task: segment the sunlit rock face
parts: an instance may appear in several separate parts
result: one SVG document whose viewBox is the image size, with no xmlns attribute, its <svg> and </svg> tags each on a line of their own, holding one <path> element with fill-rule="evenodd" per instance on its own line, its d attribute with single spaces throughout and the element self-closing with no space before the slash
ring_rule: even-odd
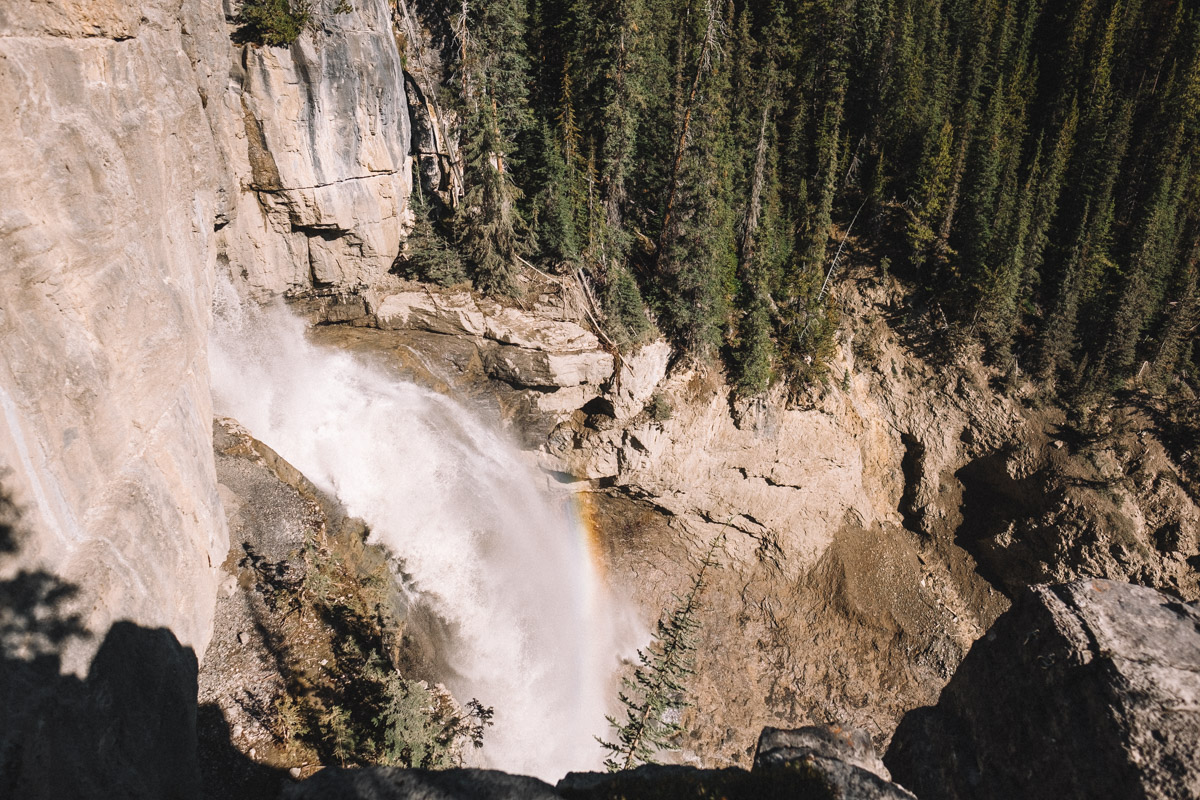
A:
<svg viewBox="0 0 1200 800">
<path fill-rule="evenodd" d="M 211 419 L 206 350 L 221 164 L 189 53 L 225 56 L 221 11 L 205 3 L 146 2 L 133 14 L 128 3 L 9 3 L 0 15 L 0 93 L 9 109 L 0 121 L 0 174 L 5 175 L 0 214 L 0 249 L 5 267 L 0 289 L 0 458 L 28 534 L 19 564 L 46 566 L 83 590 L 78 598 L 89 629 L 101 637 L 111 621 L 123 618 L 151 627 L 169 627 L 184 644 L 202 649 L 208 635 L 215 580 L 212 565 L 224 556 L 226 536 L 216 491 L 208 427 Z M 71 667 L 82 671 L 99 638 L 81 644 Z"/>
<path fill-rule="evenodd" d="M 234 199 L 223 252 L 243 290 L 260 297 L 316 286 L 346 289 L 370 285 L 388 272 L 396 256 L 409 215 L 408 200 L 411 189 L 410 124 L 401 62 L 392 33 L 390 10 L 385 0 L 362 0 L 350 11 L 337 11 L 337 2 L 314 4 L 317 26 L 288 48 L 246 46 L 235 49 L 221 102 L 229 133 L 221 132 L 230 165 L 241 189 Z"/>
<path fill-rule="evenodd" d="M 1096 579 L 1026 590 L 968 654 L 934 706 L 915 709 L 905 716 L 884 759 L 894 775 L 926 800 L 1111 797 L 1192 798 L 1200 794 L 1200 775 L 1196 763 L 1200 734 L 1200 607 L 1147 587 Z"/>
<path fill-rule="evenodd" d="M 0 10 L 0 94 L 11 109 L 0 121 L 0 172 L 6 179 L 0 210 L 0 246 L 7 278 L 0 287 L 0 462 L 29 534 L 6 572 L 42 565 L 83 590 L 76 597 L 89 628 L 101 635 L 115 618 L 170 630 L 201 654 L 209 636 L 217 571 L 228 545 L 213 469 L 207 348 L 213 280 L 228 271 L 246 292 L 260 297 L 314 286 L 359 287 L 386 273 L 399 249 L 410 188 L 409 121 L 402 74 L 386 0 L 360 0 L 350 12 L 335 13 L 336 2 L 313 3 L 315 23 L 291 48 L 267 48 L 234 42 L 236 3 L 207 0 L 152 0 L 142 3 L 65 1 L 6 4 Z M 99 639 L 81 644 L 68 660 L 81 674 Z"/>
</svg>

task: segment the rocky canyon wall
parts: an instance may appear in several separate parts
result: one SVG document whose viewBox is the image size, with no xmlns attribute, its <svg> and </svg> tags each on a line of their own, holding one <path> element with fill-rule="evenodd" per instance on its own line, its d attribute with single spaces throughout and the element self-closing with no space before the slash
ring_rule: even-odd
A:
<svg viewBox="0 0 1200 800">
<path fill-rule="evenodd" d="M 216 221 L 222 228 L 222 259 L 228 262 L 231 275 L 258 298 L 314 287 L 338 291 L 369 286 L 387 273 L 395 259 L 408 221 L 408 198 L 411 190 L 410 121 L 401 60 L 393 37 L 391 12 L 386 0 L 358 0 L 351 11 L 337 11 L 337 2 L 315 4 L 318 25 L 289 48 L 238 47 L 233 51 L 227 81 L 221 88 L 218 137 L 226 144 L 229 173 L 236 180 L 224 216 Z"/>
<path fill-rule="evenodd" d="M 115 618 L 171 628 L 183 643 L 203 649 L 209 622 L 205 598 L 216 589 L 211 563 L 221 559 L 227 542 L 216 492 L 207 428 L 211 416 L 205 353 L 216 246 L 219 148 L 212 135 L 187 51 L 196 47 L 198 33 L 225 27 L 219 9 L 155 2 L 132 5 L 117 3 L 10 4 L 0 14 L 0 93 L 10 110 L 0 122 L 0 170 L 5 176 L 5 197 L 0 210 L 0 240 L 7 276 L 0 291 L 0 458 L 30 536 L 22 562 L 45 567 L 84 589 L 83 610 L 89 631 L 101 636 Z"/>
<path fill-rule="evenodd" d="M 290 49 L 236 43 L 236 0 L 36 1 L 0 6 L 0 96 L 11 111 L 0 119 L 0 171 L 6 183 L 0 207 L 0 248 L 7 270 L 0 291 L 0 452 L 3 485 L 20 512 L 21 549 L 0 578 L 38 568 L 79 589 L 75 607 L 90 634 L 67 653 L 68 667 L 81 673 L 113 620 L 171 629 L 181 643 L 202 654 L 210 633 L 217 567 L 229 546 L 214 477 L 207 350 L 215 276 L 225 271 L 257 298 L 317 286 L 336 290 L 366 284 L 389 269 L 402 240 L 410 185 L 409 119 L 402 72 L 386 0 L 357 0 L 348 13 L 333 2 L 314 2 L 314 23 Z"/>
<path fill-rule="evenodd" d="M 1167 441 L 1146 414 L 1130 408 L 1111 430 L 1081 431 L 1060 410 L 1037 403 L 1028 383 L 1004 387 L 969 350 L 927 357 L 941 333 L 904 310 L 910 300 L 896 282 L 865 270 L 849 273 L 839 295 L 844 320 L 828 376 L 804 396 L 737 400 L 716 371 L 682 361 L 660 340 L 614 359 L 582 329 L 590 324 L 569 279 L 531 279 L 523 309 L 504 308 L 468 295 L 413 285 L 365 293 L 352 324 L 314 329 L 317 340 L 376 358 L 401 374 L 482 403 L 508 424 L 555 484 L 582 493 L 607 549 L 610 582 L 642 607 L 648 625 L 686 589 L 709 542 L 722 536 L 721 568 L 711 574 L 700 613 L 696 673 L 690 689 L 698 705 L 681 713 L 689 755 L 706 764 L 746 764 L 745 741 L 757 727 L 837 720 L 863 727 L 883 746 L 906 710 L 935 701 L 937 692 L 973 643 L 1026 585 L 1091 577 L 1136 581 L 1194 600 L 1200 509 Z"/>
</svg>

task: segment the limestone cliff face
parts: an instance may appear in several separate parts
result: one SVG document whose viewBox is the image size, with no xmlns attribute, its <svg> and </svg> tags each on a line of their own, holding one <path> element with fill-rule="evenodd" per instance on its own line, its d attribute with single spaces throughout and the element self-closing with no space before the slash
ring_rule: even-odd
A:
<svg viewBox="0 0 1200 800">
<path fill-rule="evenodd" d="M 214 275 L 226 269 L 258 296 L 319 286 L 358 287 L 385 273 L 398 251 L 410 186 L 408 114 L 402 75 L 386 0 L 357 0 L 351 13 L 333 13 L 333 2 L 315 3 L 318 24 L 290 48 L 261 48 L 233 43 L 235 2 L 216 0 L 54 0 L 0 5 L 0 95 L 10 112 L 0 117 L 0 252 L 7 268 L 0 289 L 0 479 L 20 506 L 25 537 L 19 557 L 0 571 L 42 567 L 80 587 L 80 610 L 97 638 L 71 657 L 80 671 L 113 619 L 169 629 L 202 654 L 210 632 L 217 571 L 228 542 L 214 475 L 206 350 Z"/>
<path fill-rule="evenodd" d="M 224 28 L 219 10 L 163 1 L 138 4 L 136 12 L 127 3 L 13 4 L 0 13 L 0 93 L 11 110 L 0 121 L 0 174 L 5 175 L 0 232 L 6 279 L 0 287 L 0 458 L 32 534 L 24 563 L 37 560 L 85 589 L 89 627 L 102 634 L 110 620 L 126 617 L 146 626 L 170 626 L 185 644 L 203 647 L 211 612 L 200 599 L 216 590 L 211 563 L 218 563 L 226 545 L 207 433 L 211 413 L 206 360 L 218 188 L 213 178 L 219 159 L 186 50 L 183 15 L 193 30 Z"/>
<path fill-rule="evenodd" d="M 222 133 L 229 163 L 236 181 L 229 225 L 223 229 L 223 255 L 234 275 L 259 297 L 318 286 L 344 290 L 372 285 L 393 265 L 408 218 L 408 199 L 411 191 L 410 126 L 403 72 L 386 0 L 358 0 L 352 12 L 337 12 L 334 1 L 315 5 L 319 28 L 302 36 L 291 48 L 236 48 L 220 111 L 233 140 Z"/>
</svg>

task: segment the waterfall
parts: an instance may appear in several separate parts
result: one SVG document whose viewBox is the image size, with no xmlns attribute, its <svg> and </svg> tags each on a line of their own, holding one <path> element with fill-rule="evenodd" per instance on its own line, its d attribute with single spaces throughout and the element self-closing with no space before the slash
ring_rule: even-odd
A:
<svg viewBox="0 0 1200 800">
<path fill-rule="evenodd" d="M 440 656 L 454 668 L 445 682 L 461 701 L 476 698 L 497 712 L 481 752 L 484 765 L 555 780 L 568 770 L 597 768 L 602 757 L 593 736 L 606 734 L 605 718 L 618 652 L 627 652 L 618 629 L 626 614 L 616 613 L 598 579 L 587 536 L 568 497 L 549 493 L 541 476 L 502 435 L 452 399 L 371 368 L 350 355 L 307 342 L 304 323 L 281 306 L 261 308 L 242 303 L 228 281 L 218 285 L 210 358 L 215 411 L 232 417 L 370 525 L 372 538 L 402 560 L 413 590 L 445 623 L 453 638 Z"/>
</svg>

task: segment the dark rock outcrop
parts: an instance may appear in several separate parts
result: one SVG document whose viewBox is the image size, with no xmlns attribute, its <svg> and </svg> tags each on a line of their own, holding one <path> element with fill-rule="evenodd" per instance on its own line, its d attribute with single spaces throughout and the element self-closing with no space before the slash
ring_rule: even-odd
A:
<svg viewBox="0 0 1200 800">
<path fill-rule="evenodd" d="M 450 770 L 441 772 L 381 768 L 350 770 L 328 769 L 284 791 L 285 800 L 543 800 L 667 800 L 703 797 L 722 797 L 731 800 L 761 800 L 768 797 L 795 800 L 913 800 L 913 796 L 878 773 L 886 774 L 865 731 L 823 725 L 790 731 L 766 728 L 761 735 L 753 771 L 738 768 L 706 769 L 675 765 L 649 765 L 616 773 L 570 773 L 555 788 L 539 780 L 488 770 Z"/>
<path fill-rule="evenodd" d="M 1025 798 L 1029 800 L 1083 798 L 1200 798 L 1200 609 L 1148 588 L 1101 580 L 1089 580 L 1053 587 L 1039 586 L 1022 596 L 974 646 L 942 694 L 937 706 L 910 711 L 898 728 L 884 760 L 893 775 L 925 800 Z"/>
<path fill-rule="evenodd" d="M 511 775 L 493 770 L 461 769 L 438 771 L 391 768 L 371 768 L 367 769 L 326 769 L 306 781 L 288 787 L 283 794 L 284 800 L 557 800 L 560 796 L 547 784 L 535 778 Z"/>
<path fill-rule="evenodd" d="M 4 718 L 4 731 L 0 738 L 0 797 L 93 799 L 123 797 L 138 800 L 165 798 L 192 800 L 199 797 L 200 777 L 196 740 L 196 657 L 166 629 L 146 629 L 124 621 L 112 625 L 84 679 L 59 672 L 58 657 L 49 654 L 27 661 L 10 648 L 15 627 L 6 623 L 0 633 L 0 705 Z"/>
<path fill-rule="evenodd" d="M 891 776 L 877 755 L 869 735 L 863 729 L 849 729 L 837 725 L 811 726 L 793 730 L 765 728 L 759 739 L 754 765 L 755 772 L 792 768 L 799 763 L 820 773 L 834 790 L 835 796 L 863 800 L 901 800 L 912 797 L 909 793 L 891 782 Z"/>
</svg>

